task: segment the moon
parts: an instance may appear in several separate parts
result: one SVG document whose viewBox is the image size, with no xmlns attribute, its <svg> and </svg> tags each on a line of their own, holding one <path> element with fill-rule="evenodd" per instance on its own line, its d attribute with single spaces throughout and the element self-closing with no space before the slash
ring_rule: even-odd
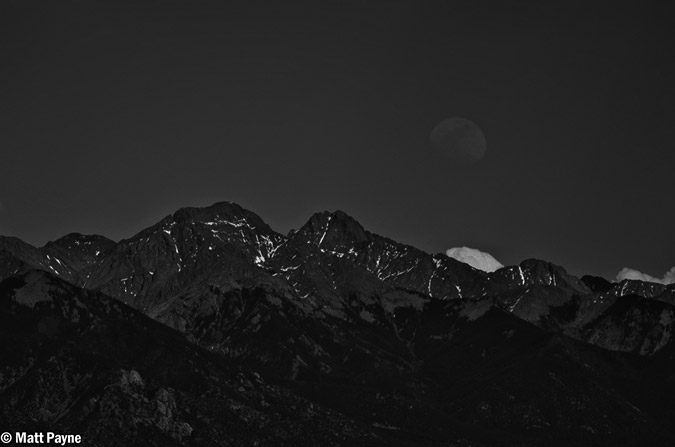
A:
<svg viewBox="0 0 675 447">
<path fill-rule="evenodd" d="M 485 156 L 486 150 L 486 140 L 484 134 L 478 125 L 467 119 L 459 117 L 452 117 L 442 121 L 434 127 L 429 138 L 432 149 L 444 158 L 455 164 L 462 165 L 467 165 L 477 163 Z"/>
</svg>

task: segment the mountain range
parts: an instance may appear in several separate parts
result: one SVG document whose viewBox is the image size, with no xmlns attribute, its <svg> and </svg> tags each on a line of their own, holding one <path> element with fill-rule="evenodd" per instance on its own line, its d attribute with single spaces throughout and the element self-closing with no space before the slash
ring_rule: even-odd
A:
<svg viewBox="0 0 675 447">
<path fill-rule="evenodd" d="M 574 277 L 559 266 L 533 258 L 488 274 L 442 254 L 430 254 L 371 232 L 343 211 L 315 213 L 301 228 L 284 235 L 273 230 L 256 214 L 228 201 L 203 208 L 183 208 L 128 239 L 115 242 L 102 236 L 70 234 L 39 248 L 12 237 L 0 237 L 0 418 L 11 431 L 53 431 L 80 434 L 90 446 L 254 446 L 460 446 L 675 445 L 675 313 L 675 286 L 631 280 L 615 283 L 593 276 Z"/>
</svg>

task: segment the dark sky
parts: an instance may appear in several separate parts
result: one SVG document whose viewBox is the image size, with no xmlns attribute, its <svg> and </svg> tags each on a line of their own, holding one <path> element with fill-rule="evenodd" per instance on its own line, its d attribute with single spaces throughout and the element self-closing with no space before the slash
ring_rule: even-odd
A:
<svg viewBox="0 0 675 447">
<path fill-rule="evenodd" d="M 98 233 L 117 239 L 130 236 L 182 206 L 201 206 L 228 199 L 256 212 L 279 232 L 301 226 L 314 211 L 343 209 L 371 230 L 435 253 L 461 244 L 485 250 L 507 265 L 531 256 L 550 260 L 577 274 L 598 274 L 610 278 L 627 265 L 659 276 L 675 263 L 674 151 L 675 133 L 675 34 L 669 13 L 642 2 L 623 8 L 604 1 L 603 9 L 580 3 L 493 6 L 477 2 L 279 2 L 129 1 L 6 1 L 0 7 L 0 232 L 40 245 L 69 232 Z M 435 124 L 452 115 L 476 121 L 486 135 L 488 151 L 483 162 L 459 168 L 430 151 L 428 137 Z"/>
</svg>

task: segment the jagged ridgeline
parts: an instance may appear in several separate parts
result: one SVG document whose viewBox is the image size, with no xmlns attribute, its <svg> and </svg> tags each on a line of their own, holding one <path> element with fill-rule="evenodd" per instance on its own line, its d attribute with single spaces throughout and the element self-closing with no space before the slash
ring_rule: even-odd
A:
<svg viewBox="0 0 675 447">
<path fill-rule="evenodd" d="M 237 445 L 280 446 L 385 445 L 406 446 L 674 445 L 675 441 L 675 347 L 672 338 L 675 315 L 675 287 L 629 280 L 616 284 L 594 277 L 576 278 L 557 265 L 534 259 L 487 274 L 442 254 L 431 254 L 369 232 L 344 212 L 314 214 L 303 227 L 286 235 L 275 232 L 259 216 L 232 203 L 218 203 L 208 208 L 184 208 L 126 240 L 115 242 L 101 236 L 69 235 L 38 249 L 16 238 L 0 237 L 0 419 L 14 430 L 47 430 L 81 434 L 86 445 L 190 446 Z"/>
</svg>

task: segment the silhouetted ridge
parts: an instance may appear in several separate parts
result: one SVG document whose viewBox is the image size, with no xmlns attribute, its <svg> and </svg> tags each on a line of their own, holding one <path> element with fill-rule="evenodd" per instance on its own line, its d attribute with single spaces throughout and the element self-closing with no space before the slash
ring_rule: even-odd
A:
<svg viewBox="0 0 675 447">
<path fill-rule="evenodd" d="M 617 284 L 613 284 L 613 286 L 608 293 L 618 296 L 624 296 L 632 294 L 642 296 L 648 298 L 653 298 L 667 291 L 668 287 L 663 284 L 630 279 L 625 279 Z"/>
<path fill-rule="evenodd" d="M 613 283 L 601 277 L 589 275 L 584 275 L 581 279 L 582 282 L 594 292 L 599 293 L 605 293 L 609 291 L 612 287 Z"/>
<path fill-rule="evenodd" d="M 0 236 L 0 247 L 9 251 L 17 255 L 33 253 L 37 248 L 29 244 L 18 238 L 10 236 Z"/>
<path fill-rule="evenodd" d="M 330 249 L 340 246 L 350 246 L 369 241 L 369 234 L 358 221 L 344 212 L 339 210 L 331 213 L 327 211 L 314 214 L 304 226 L 298 231 L 298 235 L 308 239 L 308 241 L 325 249 Z"/>
<path fill-rule="evenodd" d="M 528 259 L 523 261 L 518 266 L 525 271 L 526 280 L 533 284 L 552 285 L 556 285 L 560 287 L 565 287 L 575 291 L 581 294 L 586 294 L 591 291 L 583 282 L 576 277 L 567 273 L 567 271 L 562 267 L 549 262 L 536 259 Z"/>
<path fill-rule="evenodd" d="M 94 244 L 99 247 L 103 247 L 110 248 L 116 244 L 115 242 L 101 235 L 86 235 L 79 233 L 70 233 L 62 237 L 61 237 L 54 241 L 50 241 L 45 244 L 44 248 L 54 247 L 71 248 L 75 245 L 86 244 Z"/>
<path fill-rule="evenodd" d="M 189 207 L 181 208 L 169 217 L 177 224 L 184 224 L 198 222 L 218 220 L 229 221 L 245 220 L 253 226 L 260 227 L 268 227 L 266 223 L 256 214 L 246 209 L 235 203 L 229 202 L 219 202 L 213 205 L 205 207 Z"/>
</svg>

